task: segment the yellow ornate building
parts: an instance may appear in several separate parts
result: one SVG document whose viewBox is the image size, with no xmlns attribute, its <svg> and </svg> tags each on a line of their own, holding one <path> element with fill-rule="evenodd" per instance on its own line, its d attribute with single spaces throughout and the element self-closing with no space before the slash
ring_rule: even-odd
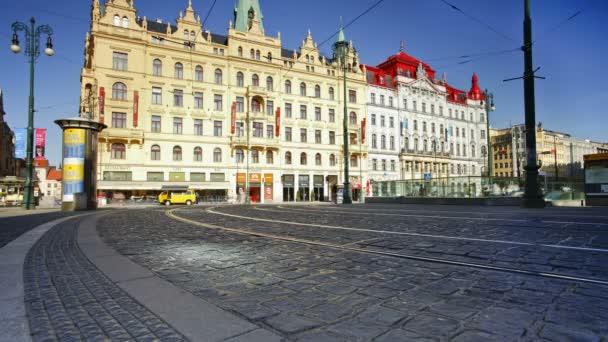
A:
<svg viewBox="0 0 608 342">
<path fill-rule="evenodd" d="M 175 24 L 138 16 L 132 0 L 109 0 L 103 6 L 93 0 L 90 31 L 86 36 L 85 63 L 81 76 L 81 114 L 110 126 L 99 135 L 98 188 L 101 192 L 138 196 L 155 194 L 167 187 L 188 186 L 203 197 L 244 198 L 240 193 L 249 185 L 253 201 L 270 202 L 301 200 L 328 200 L 334 198 L 335 185 L 342 183 L 343 158 L 342 129 L 344 90 L 342 86 L 342 71 L 333 58 L 321 55 L 310 31 L 297 50 L 284 49 L 279 32 L 276 36 L 267 35 L 264 29 L 264 18 L 257 0 L 239 0 L 226 35 L 213 33 L 202 25 L 190 2 Z M 364 73 L 359 66 L 358 55 L 350 43 L 347 82 L 351 166 L 358 171 L 361 158 L 366 156 L 366 146 L 358 144 L 361 120 L 365 117 L 366 82 Z M 365 184 L 362 180 L 351 177 L 352 183 Z"/>
</svg>

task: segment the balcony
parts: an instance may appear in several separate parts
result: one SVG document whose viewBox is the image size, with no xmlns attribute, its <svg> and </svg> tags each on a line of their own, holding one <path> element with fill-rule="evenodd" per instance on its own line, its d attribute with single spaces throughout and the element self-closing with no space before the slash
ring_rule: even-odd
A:
<svg viewBox="0 0 608 342">
<path fill-rule="evenodd" d="M 401 154 L 410 155 L 424 156 L 435 157 L 449 157 L 451 156 L 449 152 L 439 152 L 427 151 L 423 151 L 412 149 L 406 149 L 402 148 L 401 150 Z"/>
<path fill-rule="evenodd" d="M 249 144 L 250 148 L 255 149 L 261 149 L 263 150 L 274 149 L 278 150 L 281 143 L 279 138 L 275 137 L 271 138 L 261 137 L 255 137 L 251 136 L 249 139 Z M 236 148 L 247 149 L 247 138 L 244 136 L 231 136 L 231 147 Z"/>
<path fill-rule="evenodd" d="M 101 132 L 98 136 L 99 141 L 108 143 L 115 142 L 124 142 L 130 144 L 143 144 L 144 138 L 144 134 L 143 130 L 139 129 L 117 128 L 108 128 Z"/>
</svg>

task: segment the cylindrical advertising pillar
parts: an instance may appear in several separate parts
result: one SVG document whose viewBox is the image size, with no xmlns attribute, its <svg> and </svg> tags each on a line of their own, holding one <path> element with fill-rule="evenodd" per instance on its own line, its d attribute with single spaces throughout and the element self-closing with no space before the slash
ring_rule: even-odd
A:
<svg viewBox="0 0 608 342">
<path fill-rule="evenodd" d="M 108 126 L 97 122 L 82 118 L 69 118 L 54 121 L 63 129 L 63 146 L 62 211 L 89 210 L 93 210 L 97 209 L 97 204 L 96 189 L 97 183 L 96 174 L 98 133 Z"/>
</svg>

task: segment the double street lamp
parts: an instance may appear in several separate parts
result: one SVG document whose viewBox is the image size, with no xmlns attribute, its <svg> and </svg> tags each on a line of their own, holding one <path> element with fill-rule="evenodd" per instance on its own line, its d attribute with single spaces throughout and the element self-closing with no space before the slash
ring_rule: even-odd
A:
<svg viewBox="0 0 608 342">
<path fill-rule="evenodd" d="M 23 31 L 26 41 L 26 47 L 24 53 L 29 58 L 30 66 L 30 87 L 27 134 L 26 173 L 25 192 L 23 205 L 25 209 L 29 210 L 34 208 L 33 189 L 32 178 L 33 180 L 33 156 L 34 130 L 33 125 L 34 117 L 34 70 L 35 62 L 40 54 L 40 38 L 41 34 L 46 34 L 47 38 L 46 47 L 43 52 L 48 56 L 53 56 L 54 54 L 52 39 L 53 30 L 50 26 L 46 25 L 35 27 L 35 20 L 32 16 L 30 20 L 30 27 L 26 24 L 19 22 L 12 23 L 13 34 L 11 47 L 11 51 L 17 54 L 21 51 L 17 32 Z"/>
<path fill-rule="evenodd" d="M 491 179 L 492 175 L 492 163 L 491 159 L 492 153 L 492 149 L 490 137 L 490 112 L 495 111 L 494 99 L 494 95 L 486 89 L 484 93 L 485 97 L 486 124 L 487 151 L 487 166 L 486 170 L 488 174 L 488 179 Z"/>
</svg>

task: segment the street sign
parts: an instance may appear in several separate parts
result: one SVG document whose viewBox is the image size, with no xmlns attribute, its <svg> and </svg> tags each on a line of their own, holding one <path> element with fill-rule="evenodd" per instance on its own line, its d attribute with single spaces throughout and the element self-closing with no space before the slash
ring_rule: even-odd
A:
<svg viewBox="0 0 608 342">
<path fill-rule="evenodd" d="M 425 173 L 424 175 L 424 179 L 427 180 L 431 180 L 432 178 L 432 174 L 430 173 Z"/>
</svg>

